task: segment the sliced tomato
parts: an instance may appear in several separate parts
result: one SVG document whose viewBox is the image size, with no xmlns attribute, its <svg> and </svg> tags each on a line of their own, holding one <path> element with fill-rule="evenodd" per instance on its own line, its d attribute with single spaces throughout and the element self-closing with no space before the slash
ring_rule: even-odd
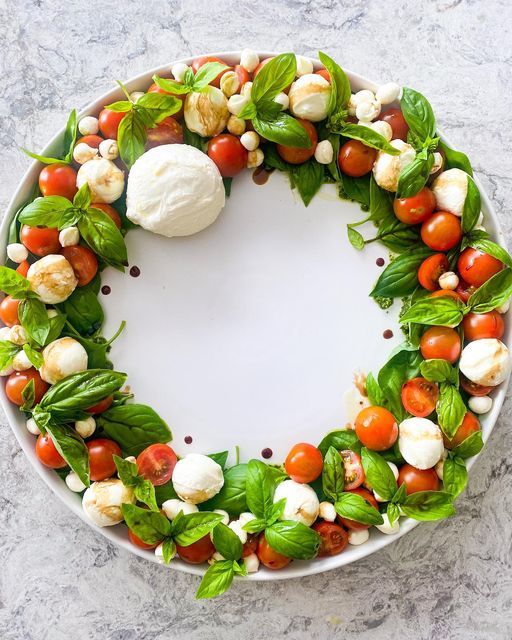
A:
<svg viewBox="0 0 512 640">
<path fill-rule="evenodd" d="M 165 444 L 153 444 L 142 451 L 137 458 L 137 462 L 139 474 L 151 481 L 153 485 L 158 486 L 165 484 L 171 479 L 174 468 L 177 462 L 177 457 L 173 449 Z"/>
<path fill-rule="evenodd" d="M 438 282 L 441 275 L 449 270 L 449 262 L 445 254 L 441 253 L 437 253 L 425 259 L 419 267 L 418 278 L 420 285 L 429 291 L 434 291 L 440 288 Z"/>
<path fill-rule="evenodd" d="M 416 417 L 427 417 L 435 410 L 439 394 L 439 390 L 437 384 L 429 381 L 422 377 L 417 377 L 406 382 L 402 387 L 401 394 L 402 404 L 407 412 Z"/>
<path fill-rule="evenodd" d="M 355 489 L 361 485 L 365 480 L 365 476 L 360 457 L 358 454 L 351 450 L 343 450 L 339 452 L 343 462 L 345 474 L 345 490 L 350 490 Z"/>
</svg>

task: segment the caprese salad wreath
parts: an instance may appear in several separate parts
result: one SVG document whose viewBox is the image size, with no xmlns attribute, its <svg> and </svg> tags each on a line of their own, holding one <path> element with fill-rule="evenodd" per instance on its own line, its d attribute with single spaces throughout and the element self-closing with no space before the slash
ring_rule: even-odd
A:
<svg viewBox="0 0 512 640">
<path fill-rule="evenodd" d="M 316 70 L 311 60 L 289 53 L 262 60 L 246 49 L 235 66 L 210 57 L 172 66 L 170 78 L 155 77 L 152 86 L 125 97 L 78 121 L 73 110 L 64 133 L 62 155 L 45 157 L 29 153 L 43 164 L 32 198 L 16 214 L 10 226 L 6 266 L 0 267 L 0 288 L 6 295 L 0 305 L 0 368 L 7 398 L 24 412 L 40 463 L 58 471 L 71 491 L 81 494 L 84 513 L 99 527 L 125 523 L 130 540 L 168 564 L 176 554 L 186 563 L 209 563 L 196 595 L 204 599 L 226 592 L 235 576 L 257 571 L 260 564 L 277 571 L 291 562 L 342 553 L 347 546 L 367 542 L 371 526 L 390 536 L 399 532 L 401 516 L 432 521 L 453 515 L 453 502 L 468 482 L 465 461 L 479 452 L 483 444 L 478 416 L 491 410 L 493 389 L 506 380 L 511 369 L 510 353 L 503 342 L 504 318 L 512 292 L 512 258 L 490 238 L 483 225 L 479 194 L 468 158 L 440 141 L 431 104 L 419 92 L 392 83 L 353 94 L 345 72 L 327 55 L 319 53 L 323 67 Z M 285 171 L 306 206 L 324 183 L 336 183 L 340 196 L 360 202 L 367 216 L 348 225 L 349 240 L 358 251 L 378 240 L 393 254 L 370 294 L 384 307 L 396 299 L 403 301 L 401 320 L 406 339 L 379 372 L 358 381 L 356 409 L 345 427 L 327 434 L 319 444 L 297 443 L 280 467 L 255 459 L 226 468 L 228 452 L 178 457 L 170 446 L 170 428 L 150 407 L 134 403 L 123 373 L 114 371 L 107 354 L 114 338 L 102 337 L 103 310 L 98 300 L 101 270 L 108 265 L 122 270 L 128 263 L 124 234 L 136 224 L 166 236 L 189 235 L 213 223 L 222 209 L 234 175 L 250 167 L 258 174 Z M 365 220 L 374 223 L 375 235 L 365 238 L 357 229 Z"/>
</svg>

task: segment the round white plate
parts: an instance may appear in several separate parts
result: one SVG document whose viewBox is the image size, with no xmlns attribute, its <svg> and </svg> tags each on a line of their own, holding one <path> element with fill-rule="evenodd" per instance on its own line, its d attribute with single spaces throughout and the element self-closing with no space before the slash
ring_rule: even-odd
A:
<svg viewBox="0 0 512 640">
<path fill-rule="evenodd" d="M 125 331 L 115 343 L 111 355 L 116 369 L 127 372 L 136 399 L 155 408 L 174 431 L 173 447 L 179 455 L 194 451 L 209 453 L 230 449 L 233 464 L 235 444 L 240 447 L 241 461 L 260 456 L 265 447 L 274 451 L 270 462 L 281 463 L 290 447 L 300 440 L 317 444 L 327 432 L 346 424 L 342 395 L 351 386 L 355 371 L 377 371 L 403 337 L 397 323 L 398 307 L 383 312 L 368 295 L 382 268 L 376 265 L 376 258 L 389 258 L 386 248 L 375 243 L 358 252 L 347 241 L 346 224 L 363 218 L 359 205 L 338 199 L 334 185 L 325 185 L 307 208 L 290 188 L 286 176 L 275 172 L 264 186 L 255 185 L 249 170 L 234 179 L 230 196 L 217 222 L 201 233 L 185 238 L 166 238 L 141 230 L 130 231 L 126 237 L 130 266 L 137 265 L 141 272 L 138 279 L 109 268 L 102 275 L 102 283 L 111 286 L 111 294 L 99 296 L 106 313 L 105 337 L 113 334 L 123 319 L 128 323 Z M 84 517 L 79 496 L 72 493 L 54 472 L 41 466 L 34 454 L 34 437 L 26 431 L 22 414 L 6 400 L 2 384 L 0 397 L 14 433 L 32 464 L 48 485 L 81 518 L 111 540 L 142 557 L 154 560 L 153 552 L 138 549 L 129 542 L 125 525 L 98 529 Z M 296 561 L 280 572 L 262 570 L 249 577 L 254 580 L 282 579 L 317 573 L 352 562 L 388 544 L 416 525 L 415 521 L 402 519 L 400 534 L 388 537 L 374 529 L 367 544 L 348 548 L 342 555 L 305 562 Z M 0 250 L 4 255 L 8 224 L 16 209 L 27 199 L 41 166 L 36 162 L 31 165 L 12 200 L 0 230 Z M 489 435 L 504 399 L 506 384 L 497 390 L 493 409 L 483 420 L 484 441 Z M 152 70 L 126 83 L 129 91 L 146 89 L 154 74 L 168 75 L 170 64 Z M 481 192 L 486 227 L 503 243 L 498 221 L 487 196 Z M 102 96 L 79 115 L 95 114 L 106 104 L 122 97 L 119 88 Z M 376 88 L 374 83 L 347 71 L 353 89 Z M 170 566 L 196 575 L 205 569 L 173 560 Z M 231 63 L 239 62 L 239 53 L 213 53 Z M 47 156 L 62 136 L 62 130 L 43 152 Z M 395 337 L 385 340 L 382 333 L 391 328 Z M 510 320 L 504 342 L 511 344 Z M 192 436 L 192 444 L 185 444 L 184 437 Z M 261 58 L 276 54 L 262 51 Z"/>
</svg>

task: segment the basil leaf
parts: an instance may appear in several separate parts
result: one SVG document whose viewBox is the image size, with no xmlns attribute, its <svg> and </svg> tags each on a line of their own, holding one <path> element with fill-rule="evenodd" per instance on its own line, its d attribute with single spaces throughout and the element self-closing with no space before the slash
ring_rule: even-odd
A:
<svg viewBox="0 0 512 640">
<path fill-rule="evenodd" d="M 134 108 L 134 103 L 130 100 L 123 100 L 107 105 L 105 108 L 111 111 L 119 113 L 125 113 L 130 111 Z"/>
<path fill-rule="evenodd" d="M 70 323 L 78 333 L 85 335 L 89 335 L 101 328 L 104 320 L 104 313 L 95 293 L 93 283 L 91 283 L 83 287 L 77 287 L 68 299 L 57 306 L 65 315 Z"/>
<path fill-rule="evenodd" d="M 344 492 L 339 498 L 334 505 L 337 513 L 342 517 L 362 523 L 372 525 L 383 524 L 383 519 L 379 511 L 363 499 L 360 495 L 354 493 Z"/>
<path fill-rule="evenodd" d="M 429 177 L 433 162 L 433 155 L 429 153 L 423 158 L 419 153 L 413 161 L 413 162 L 403 168 L 400 173 L 398 183 L 396 195 L 397 198 L 407 198 L 415 195 L 424 187 Z"/>
<path fill-rule="evenodd" d="M 146 504 L 152 511 L 158 511 L 158 506 L 156 502 L 155 492 L 155 488 L 151 482 L 138 474 L 138 465 L 113 454 L 114 463 L 117 469 L 119 478 L 125 486 L 133 488 L 135 496 L 139 502 Z"/>
<path fill-rule="evenodd" d="M 346 450 L 351 450 L 356 452 L 360 452 L 361 445 L 354 431 L 346 429 L 344 430 L 339 430 L 331 432 L 324 437 L 318 446 L 318 447 L 325 459 L 325 457 L 330 446 L 339 451 Z"/>
<path fill-rule="evenodd" d="M 380 370 L 378 376 L 378 383 L 382 391 L 384 399 L 384 406 L 388 408 L 395 416 L 399 422 L 405 418 L 406 414 L 401 401 L 401 389 L 404 382 L 417 376 L 422 358 L 419 351 L 402 348 L 394 354 Z"/>
<path fill-rule="evenodd" d="M 33 297 L 28 280 L 12 269 L 4 266 L 0 266 L 0 291 L 2 291 L 16 299 L 23 299 L 29 297 Z"/>
<path fill-rule="evenodd" d="M 224 474 L 224 485 L 218 494 L 208 501 L 200 505 L 200 508 L 209 510 L 222 509 L 228 512 L 230 516 L 234 517 L 247 510 L 246 493 L 246 479 L 248 466 L 246 463 L 237 465 L 226 470 Z"/>
<path fill-rule="evenodd" d="M 121 119 L 118 130 L 118 140 L 119 150 L 121 158 L 129 169 L 135 162 L 145 151 L 145 146 L 147 138 L 146 128 L 140 114 L 133 110 L 131 110 Z"/>
<path fill-rule="evenodd" d="M 275 486 L 266 464 L 256 459 L 251 459 L 248 464 L 246 482 L 246 498 L 249 509 L 256 517 L 266 519 L 269 515 L 272 509 Z"/>
<path fill-rule="evenodd" d="M 60 424 L 50 419 L 45 424 L 45 429 L 49 434 L 58 452 L 87 488 L 90 484 L 89 471 L 89 457 L 88 450 L 81 437 L 77 434 L 75 430 Z"/>
<path fill-rule="evenodd" d="M 362 235 L 355 229 L 347 224 L 347 234 L 349 241 L 354 248 L 358 250 L 362 250 L 365 246 L 365 241 Z"/>
<path fill-rule="evenodd" d="M 380 496 L 386 500 L 391 500 L 398 489 L 397 481 L 395 479 L 393 472 L 385 460 L 377 453 L 362 447 L 361 454 L 362 463 L 366 478 L 373 490 Z"/>
<path fill-rule="evenodd" d="M 44 359 L 42 355 L 28 344 L 23 345 L 23 350 L 32 364 L 36 369 L 40 369 L 44 363 Z"/>
<path fill-rule="evenodd" d="M 446 360 L 438 359 L 428 359 L 420 363 L 420 370 L 421 374 L 426 380 L 438 383 L 445 382 L 449 382 L 458 387 L 458 382 L 459 382 L 457 369 L 451 366 Z"/>
<path fill-rule="evenodd" d="M 168 565 L 173 558 L 176 554 L 176 544 L 172 538 L 165 538 L 162 544 L 162 556 L 165 564 Z"/>
<path fill-rule="evenodd" d="M 337 63 L 326 54 L 320 51 L 318 55 L 321 62 L 330 75 L 331 93 L 329 100 L 327 112 L 329 116 L 336 112 L 346 109 L 351 95 L 351 89 L 349 81 L 345 73 Z"/>
<path fill-rule="evenodd" d="M 151 545 L 159 543 L 165 538 L 171 536 L 171 522 L 161 513 L 138 507 L 132 504 L 126 503 L 122 505 L 122 513 L 127 526 L 138 537 L 144 542 Z"/>
<path fill-rule="evenodd" d="M 36 299 L 25 299 L 20 302 L 18 309 L 19 319 L 20 323 L 32 340 L 42 347 L 47 344 L 51 328 L 50 322 L 45 305 L 40 301 Z"/>
<path fill-rule="evenodd" d="M 154 75 L 152 79 L 155 84 L 160 88 L 169 93 L 181 95 L 189 93 L 191 91 L 191 87 L 185 84 L 180 83 L 175 80 L 171 79 L 162 78 L 156 75 Z"/>
<path fill-rule="evenodd" d="M 25 207 L 20 213 L 18 218 L 20 223 L 32 226 L 42 226 L 54 228 L 59 228 L 63 212 L 72 207 L 72 203 L 66 198 L 59 196 L 48 196 L 46 197 L 39 197 Z"/>
<path fill-rule="evenodd" d="M 35 383 L 34 379 L 30 379 L 30 381 L 26 384 L 21 393 L 22 400 L 22 404 L 20 408 L 21 411 L 29 411 L 33 408 L 35 401 Z"/>
<path fill-rule="evenodd" d="M 141 404 L 126 404 L 110 408 L 98 416 L 97 421 L 98 427 L 102 428 L 108 436 L 117 441 L 125 454 L 137 456 L 141 451 L 151 444 L 158 443 L 168 443 L 172 438 L 172 434 L 168 426 L 151 407 Z"/>
<path fill-rule="evenodd" d="M 263 120 L 258 116 L 253 119 L 252 123 L 255 130 L 262 136 L 268 140 L 287 146 L 303 148 L 311 148 L 311 141 L 308 134 L 303 126 L 293 117 L 285 113 L 281 112 L 277 118 L 271 121 Z"/>
<path fill-rule="evenodd" d="M 229 453 L 228 451 L 225 451 L 217 453 L 209 454 L 208 453 L 208 457 L 214 460 L 224 470 L 225 468 Z"/>
<path fill-rule="evenodd" d="M 73 201 L 73 206 L 78 209 L 82 210 L 86 209 L 90 206 L 91 202 L 91 194 L 89 186 L 87 182 L 82 185 L 75 195 Z"/>
<path fill-rule="evenodd" d="M 172 481 L 169 481 L 163 485 L 155 486 L 155 498 L 158 505 L 162 505 L 166 500 L 173 499 L 179 499 L 175 491 L 173 486 Z"/>
<path fill-rule="evenodd" d="M 378 383 L 371 372 L 367 376 L 365 385 L 368 398 L 371 405 L 375 405 L 380 406 L 384 401 L 384 396 L 380 387 Z"/>
<path fill-rule="evenodd" d="M 173 520 L 173 536 L 176 543 L 182 546 L 189 546 L 212 531 L 222 520 L 222 514 L 203 512 L 196 512 L 185 515 L 182 518 Z"/>
<path fill-rule="evenodd" d="M 378 233 L 374 240 L 378 240 L 393 252 L 400 253 L 414 249 L 419 245 L 420 239 L 418 228 L 414 226 L 405 224 L 398 220 L 394 214 L 378 226 Z"/>
<path fill-rule="evenodd" d="M 255 118 L 258 114 L 258 110 L 256 106 L 252 100 L 248 100 L 250 101 L 244 105 L 238 115 L 239 119 L 250 120 Z M 259 112 L 260 116 L 264 119 L 268 119 L 272 120 L 276 114 L 268 115 L 267 104 L 265 101 L 264 103 L 263 109 L 260 105 Z"/>
<path fill-rule="evenodd" d="M 265 530 L 265 537 L 271 548 L 289 558 L 306 560 L 313 558 L 317 555 L 321 540 L 320 536 L 313 530 L 302 523 L 294 521 L 280 521 L 275 523 L 270 527 Z"/>
<path fill-rule="evenodd" d="M 463 459 L 456 457 L 449 457 L 444 461 L 443 470 L 443 485 L 445 490 L 455 498 L 463 491 L 467 484 L 468 478 L 468 473 Z"/>
<path fill-rule="evenodd" d="M 455 513 L 452 494 L 440 491 L 423 491 L 410 494 L 401 505 L 402 510 L 406 516 L 422 521 L 432 521 L 447 518 Z"/>
<path fill-rule="evenodd" d="M 21 347 L 17 346 L 10 342 L 5 340 L 0 340 L 0 371 L 7 369 L 11 365 L 14 358 L 21 350 Z"/>
<path fill-rule="evenodd" d="M 229 197 L 231 194 L 231 190 L 232 186 L 233 178 L 229 177 L 224 177 L 222 178 L 226 197 Z"/>
<path fill-rule="evenodd" d="M 243 550 L 243 546 L 239 538 L 233 530 L 221 522 L 219 522 L 212 531 L 212 540 L 216 550 L 227 560 L 237 560 L 241 558 Z"/>
<path fill-rule="evenodd" d="M 456 447 L 452 449 L 451 454 L 454 456 L 465 459 L 475 456 L 481 451 L 484 445 L 481 430 L 473 433 L 464 440 Z"/>
<path fill-rule="evenodd" d="M 99 209 L 90 208 L 77 224 L 81 235 L 90 248 L 106 262 L 112 265 L 128 265 L 127 252 L 123 237 L 121 233 L 109 216 Z"/>
<path fill-rule="evenodd" d="M 398 488 L 398 489 L 395 494 L 392 498 L 391 502 L 398 505 L 403 503 L 407 496 L 406 487 L 405 483 L 402 483 Z"/>
<path fill-rule="evenodd" d="M 370 198 L 370 220 L 378 224 L 392 218 L 396 219 L 391 198 L 391 194 L 378 186 L 372 174 L 371 173 L 369 186 Z"/>
<path fill-rule="evenodd" d="M 166 118 L 178 112 L 182 106 L 182 101 L 172 96 L 159 93 L 146 93 L 138 99 L 134 109 L 137 111 L 144 110 L 146 116 L 149 116 L 152 124 L 156 125 L 161 122 Z"/>
<path fill-rule="evenodd" d="M 484 313 L 493 310 L 508 301 L 512 295 L 512 269 L 506 268 L 496 274 L 476 290 L 469 298 L 467 305 L 472 312 L 477 313 Z"/>
<path fill-rule="evenodd" d="M 466 172 L 472 177 L 473 175 L 471 164 L 467 156 L 463 153 L 452 149 L 442 141 L 439 141 L 439 149 L 444 153 L 446 169 L 453 168 L 458 168 Z"/>
<path fill-rule="evenodd" d="M 463 319 L 465 307 L 464 303 L 460 300 L 449 297 L 441 296 L 442 297 L 421 299 L 415 303 L 400 317 L 400 324 L 411 323 L 419 323 L 425 325 L 433 325 L 449 327 L 455 327 L 459 325 Z"/>
<path fill-rule="evenodd" d="M 392 297 L 402 297 L 412 294 L 418 284 L 417 272 L 419 267 L 425 258 L 432 254 L 431 250 L 427 248 L 419 248 L 413 251 L 400 255 L 387 266 L 380 276 L 374 288 L 370 294 L 373 297 L 379 296 Z"/>
<path fill-rule="evenodd" d="M 386 512 L 391 526 L 399 519 L 400 515 L 400 509 L 397 504 L 390 502 L 389 502 L 387 506 Z"/>
<path fill-rule="evenodd" d="M 340 174 L 341 186 L 342 192 L 340 193 L 341 197 L 357 202 L 366 210 L 367 210 L 370 205 L 370 179 L 368 175 L 357 178 L 351 177 L 345 174 Z"/>
<path fill-rule="evenodd" d="M 222 594 L 228 590 L 232 583 L 235 574 L 233 566 L 233 561 L 229 560 L 225 560 L 216 562 L 207 569 L 202 579 L 196 594 L 196 599 L 207 599 L 215 597 Z"/>
<path fill-rule="evenodd" d="M 66 153 L 63 159 L 64 162 L 69 164 L 72 160 L 73 151 L 77 137 L 78 125 L 77 113 L 75 109 L 70 112 L 65 129 L 64 135 L 63 146 L 66 151 Z"/>
<path fill-rule="evenodd" d="M 211 83 L 220 73 L 229 68 L 228 66 L 223 63 L 215 62 L 207 62 L 199 68 L 195 74 L 192 89 L 194 91 L 199 91 Z"/>
<path fill-rule="evenodd" d="M 467 180 L 467 191 L 462 214 L 461 223 L 463 232 L 466 233 L 470 232 L 474 227 L 479 217 L 481 209 L 481 199 L 479 191 L 472 177 L 468 175 Z"/>
<path fill-rule="evenodd" d="M 436 409 L 438 416 L 439 425 L 447 438 L 452 439 L 462 423 L 467 410 L 460 393 L 454 385 L 443 381 L 440 386 L 440 393 Z"/>
<path fill-rule="evenodd" d="M 400 104 L 403 115 L 410 129 L 423 143 L 429 138 L 434 138 L 436 130 L 436 123 L 434 114 L 431 106 L 427 99 L 420 93 L 407 87 L 403 87 Z"/>
<path fill-rule="evenodd" d="M 272 99 L 287 87 L 294 81 L 297 67 L 295 54 L 291 53 L 285 53 L 276 56 L 262 67 L 253 81 L 251 92 L 251 99 L 257 105 L 263 99 Z"/>
<path fill-rule="evenodd" d="M 486 232 L 478 231 L 473 231 L 465 238 L 464 243 L 465 246 L 469 246 L 482 251 L 490 255 L 499 260 L 509 267 L 512 267 L 512 258 L 508 252 L 501 246 L 491 240 Z"/>
<path fill-rule="evenodd" d="M 314 196 L 325 182 L 325 175 L 323 166 L 319 164 L 316 160 L 312 159 L 309 161 L 296 166 L 293 171 L 294 185 L 298 190 L 304 204 L 307 207 Z"/>
<path fill-rule="evenodd" d="M 367 146 L 375 149 L 384 151 L 390 155 L 399 155 L 400 151 L 389 143 L 383 136 L 373 129 L 363 125 L 349 123 L 345 123 L 340 132 L 342 136 L 360 141 Z"/>
<path fill-rule="evenodd" d="M 343 493 L 345 481 L 345 472 L 343 463 L 340 455 L 337 449 L 332 446 L 330 446 L 324 458 L 324 464 L 322 472 L 322 487 L 325 495 L 334 501 L 338 500 L 339 496 Z"/>
</svg>

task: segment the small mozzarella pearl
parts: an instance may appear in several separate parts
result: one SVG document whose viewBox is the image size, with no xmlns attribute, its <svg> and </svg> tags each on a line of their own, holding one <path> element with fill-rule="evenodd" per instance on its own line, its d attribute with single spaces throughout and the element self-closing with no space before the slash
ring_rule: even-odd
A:
<svg viewBox="0 0 512 640">
<path fill-rule="evenodd" d="M 387 121 L 379 120 L 374 122 L 370 123 L 370 128 L 374 130 L 385 138 L 389 143 L 392 139 L 393 135 L 393 131 L 391 126 Z"/>
<path fill-rule="evenodd" d="M 231 115 L 229 119 L 227 124 L 227 128 L 230 133 L 234 135 L 241 136 L 245 132 L 246 126 L 245 120 L 241 119 L 234 115 Z"/>
<path fill-rule="evenodd" d="M 183 63 L 177 63 L 171 67 L 171 72 L 173 76 L 177 82 L 183 82 L 184 77 L 189 68 L 189 66 Z"/>
<path fill-rule="evenodd" d="M 28 431 L 32 434 L 36 436 L 40 434 L 40 430 L 35 421 L 33 418 L 29 418 L 26 423 L 26 427 Z"/>
<path fill-rule="evenodd" d="M 249 131 L 244 133 L 243 133 L 240 139 L 241 144 L 249 151 L 255 151 L 259 146 L 260 142 L 260 138 L 258 134 L 254 131 Z"/>
<path fill-rule="evenodd" d="M 258 571 L 260 562 L 258 557 L 256 553 L 253 553 L 243 559 L 244 563 L 247 573 L 254 573 Z"/>
<path fill-rule="evenodd" d="M 504 314 L 508 312 L 510 308 L 510 300 L 509 300 L 498 307 L 497 306 L 497 310 L 500 314 Z"/>
<path fill-rule="evenodd" d="M 78 128 L 79 132 L 83 135 L 94 135 L 98 133 L 99 129 L 99 122 L 97 118 L 92 116 L 86 116 L 80 120 L 78 124 Z"/>
<path fill-rule="evenodd" d="M 108 139 L 102 141 L 99 146 L 99 152 L 101 156 L 109 160 L 115 160 L 119 155 L 119 150 L 117 140 Z"/>
<path fill-rule="evenodd" d="M 79 435 L 83 438 L 87 438 L 91 436 L 94 432 L 96 428 L 96 424 L 95 419 L 91 416 L 86 418 L 75 422 L 75 429 Z"/>
<path fill-rule="evenodd" d="M 243 530 L 239 520 L 238 520 L 231 522 L 228 526 L 239 538 L 243 545 L 247 542 L 248 535 L 247 531 Z"/>
<path fill-rule="evenodd" d="M 337 514 L 333 504 L 326 501 L 320 503 L 319 508 L 319 517 L 329 522 L 335 522 Z"/>
<path fill-rule="evenodd" d="M 28 337 L 24 328 L 20 325 L 15 325 L 10 328 L 8 340 L 14 344 L 19 345 L 17 346 L 22 346 L 28 342 Z"/>
<path fill-rule="evenodd" d="M 445 290 L 455 290 L 459 284 L 459 278 L 457 274 L 453 272 L 444 272 L 439 278 L 438 283 L 441 288 Z"/>
<path fill-rule="evenodd" d="M 220 509 L 215 509 L 213 512 L 222 516 L 223 519 L 221 521 L 223 524 L 228 525 L 229 523 L 229 515 L 227 511 Z"/>
<path fill-rule="evenodd" d="M 380 525 L 375 525 L 377 529 L 383 533 L 388 535 L 392 535 L 398 533 L 400 526 L 398 520 L 391 525 L 387 513 L 383 513 L 382 516 L 384 522 Z"/>
<path fill-rule="evenodd" d="M 241 95 L 246 98 L 250 99 L 252 90 L 253 83 L 251 81 L 247 81 L 249 82 L 244 83 L 241 89 Z"/>
<path fill-rule="evenodd" d="M 23 244 L 19 243 L 12 243 L 8 245 L 6 250 L 8 258 L 12 261 L 18 264 L 28 259 L 28 250 Z"/>
<path fill-rule="evenodd" d="M 12 362 L 12 366 L 15 371 L 25 371 L 29 369 L 33 366 L 30 360 L 23 350 L 17 353 Z"/>
<path fill-rule="evenodd" d="M 165 514 L 170 521 L 176 518 L 181 510 L 185 516 L 192 513 L 198 512 L 198 507 L 194 504 L 186 503 L 178 499 L 170 499 L 163 502 L 162 507 Z"/>
<path fill-rule="evenodd" d="M 144 92 L 139 91 L 135 91 L 130 94 L 130 98 L 133 103 L 137 103 L 138 100 L 145 95 Z"/>
<path fill-rule="evenodd" d="M 297 66 L 296 75 L 299 77 L 304 76 L 302 75 L 312 74 L 314 70 L 313 63 L 310 59 L 300 55 L 296 55 L 296 60 Z"/>
<path fill-rule="evenodd" d="M 274 102 L 275 102 L 281 105 L 282 109 L 283 110 L 287 110 L 289 107 L 289 98 L 287 94 L 283 92 L 280 92 L 276 97 L 275 95 Z"/>
<path fill-rule="evenodd" d="M 98 156 L 98 149 L 94 148 L 83 142 L 76 144 L 73 150 L 73 158 L 77 163 L 82 165 Z"/>
<path fill-rule="evenodd" d="M 474 396 L 469 399 L 468 403 L 469 407 L 474 413 L 479 414 L 483 414 L 488 413 L 491 409 L 493 404 L 493 400 L 488 396 L 479 396 L 481 397 Z"/>
<path fill-rule="evenodd" d="M 250 73 L 254 71 L 260 62 L 258 54 L 254 50 L 250 49 L 245 49 L 241 52 L 240 61 L 240 65 L 244 68 Z"/>
<path fill-rule="evenodd" d="M 315 159 L 321 164 L 329 164 L 333 161 L 334 152 L 332 144 L 329 140 L 323 140 L 318 143 L 314 155 Z"/>
<path fill-rule="evenodd" d="M 366 101 L 358 104 L 356 108 L 356 112 L 355 114 L 358 120 L 369 122 L 373 121 L 380 113 L 381 107 L 379 102 L 375 101 Z"/>
<path fill-rule="evenodd" d="M 71 491 L 79 493 L 85 490 L 86 487 L 84 483 L 83 483 L 75 472 L 70 472 L 65 479 L 66 484 Z"/>
<path fill-rule="evenodd" d="M 368 541 L 369 537 L 369 533 L 368 529 L 362 529 L 364 530 L 350 531 L 348 533 L 348 540 L 349 544 L 356 546 L 360 545 Z"/>
<path fill-rule="evenodd" d="M 377 90 L 375 96 L 378 101 L 386 105 L 391 103 L 398 99 L 401 90 L 399 85 L 395 83 L 391 82 L 380 86 Z"/>
<path fill-rule="evenodd" d="M 239 90 L 240 86 L 240 82 L 237 75 L 234 71 L 228 71 L 222 75 L 220 82 L 220 89 L 228 98 L 235 94 Z"/>
<path fill-rule="evenodd" d="M 371 102 L 375 100 L 375 97 L 372 91 L 368 90 L 363 90 L 351 95 L 348 105 L 348 109 L 349 115 L 354 116 L 356 115 L 356 108 L 360 103 L 365 102 Z"/>
<path fill-rule="evenodd" d="M 249 152 L 248 155 L 247 168 L 255 168 L 259 166 L 263 163 L 264 159 L 264 152 L 259 148 Z"/>
<path fill-rule="evenodd" d="M 256 517 L 253 513 L 249 512 L 242 512 L 239 516 L 239 522 L 242 527 L 249 522 L 255 519 Z"/>
<path fill-rule="evenodd" d="M 249 102 L 249 98 L 242 95 L 237 94 L 232 96 L 228 99 L 227 107 L 230 113 L 237 116 L 248 103 Z"/>
<path fill-rule="evenodd" d="M 78 244 L 80 239 L 79 231 L 77 227 L 72 226 L 64 229 L 60 231 L 59 236 L 59 242 L 62 247 L 74 246 Z"/>
</svg>

